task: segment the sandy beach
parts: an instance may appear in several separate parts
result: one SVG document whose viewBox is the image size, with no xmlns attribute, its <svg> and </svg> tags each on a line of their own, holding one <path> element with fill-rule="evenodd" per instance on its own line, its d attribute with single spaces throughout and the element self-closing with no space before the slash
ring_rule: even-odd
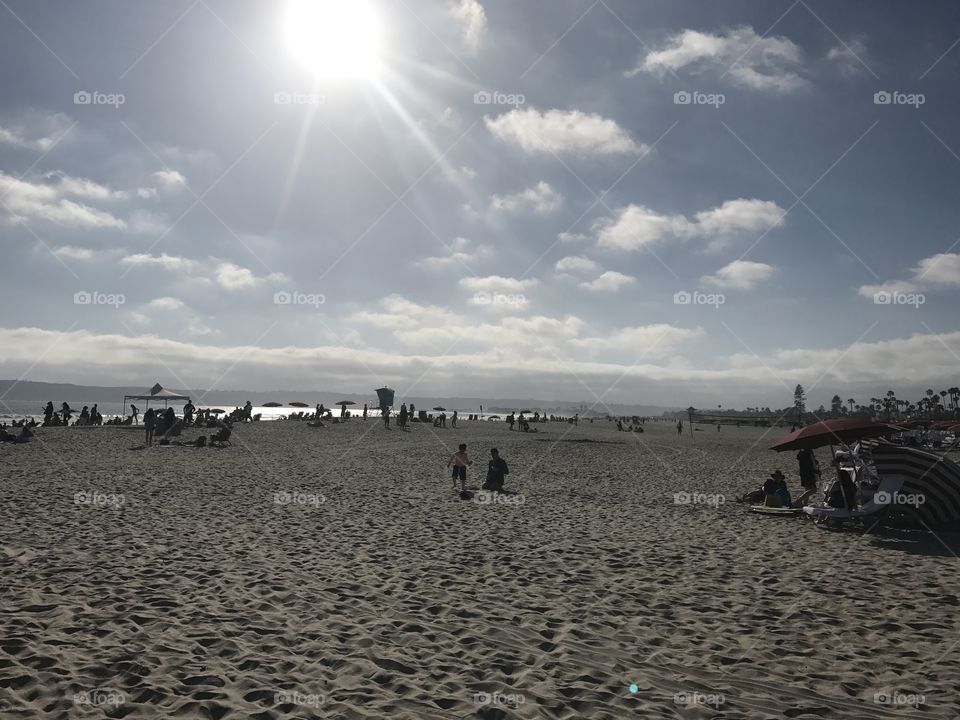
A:
<svg viewBox="0 0 960 720">
<path fill-rule="evenodd" d="M 798 485 L 794 457 L 766 450 L 781 430 L 711 428 L 678 438 L 671 423 L 649 423 L 643 436 L 616 432 L 611 423 L 541 424 L 539 434 L 510 433 L 503 423 L 462 422 L 458 430 L 413 425 L 411 433 L 357 421 L 316 430 L 292 421 L 237 426 L 227 448 L 144 447 L 140 431 L 115 428 L 40 428 L 31 444 L 1 446 L 0 521 L 0 718 L 711 718 L 957 718 L 960 687 L 960 621 L 952 537 L 889 531 L 829 532 L 804 521 L 751 516 L 732 497 L 755 486 L 772 468 L 782 467 L 794 492 Z M 445 461 L 459 442 L 467 442 L 474 461 L 467 484 L 478 488 L 492 446 L 510 463 L 511 503 L 462 501 L 453 490 Z"/>
</svg>

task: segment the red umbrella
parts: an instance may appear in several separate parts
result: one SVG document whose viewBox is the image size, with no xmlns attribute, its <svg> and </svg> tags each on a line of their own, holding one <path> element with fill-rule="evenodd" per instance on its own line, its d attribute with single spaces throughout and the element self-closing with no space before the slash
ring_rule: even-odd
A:
<svg viewBox="0 0 960 720">
<path fill-rule="evenodd" d="M 901 431 L 901 428 L 889 424 L 855 419 L 832 419 L 815 423 L 799 429 L 783 437 L 770 448 L 779 452 L 792 450 L 813 449 L 829 445 L 850 443 L 866 438 L 883 436 Z"/>
</svg>

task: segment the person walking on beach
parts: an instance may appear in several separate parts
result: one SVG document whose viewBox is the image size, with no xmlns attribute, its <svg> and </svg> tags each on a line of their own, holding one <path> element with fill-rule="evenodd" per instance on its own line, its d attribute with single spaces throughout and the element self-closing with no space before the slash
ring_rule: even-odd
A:
<svg viewBox="0 0 960 720">
<path fill-rule="evenodd" d="M 143 417 L 145 432 L 145 445 L 148 447 L 152 446 L 155 424 L 155 413 L 152 408 L 148 408 Z"/>
<path fill-rule="evenodd" d="M 505 481 L 505 477 L 509 472 L 507 464 L 500 456 L 497 448 L 491 448 L 491 458 L 488 464 L 488 468 L 486 480 L 482 487 L 486 490 L 491 490 L 499 492 L 503 490 L 503 486 Z"/>
<path fill-rule="evenodd" d="M 50 425 L 54 414 L 54 407 L 52 401 L 48 401 L 47 405 L 45 406 L 43 411 L 44 415 L 44 425 Z"/>
<path fill-rule="evenodd" d="M 408 417 L 408 412 L 406 404 L 402 404 L 399 412 L 398 423 L 399 427 L 403 430 L 406 430 L 406 428 Z"/>
<path fill-rule="evenodd" d="M 365 403 L 363 407 L 363 421 L 365 422 L 367 418 L 368 414 L 368 407 L 366 403 Z"/>
<path fill-rule="evenodd" d="M 390 414 L 390 410 L 386 405 L 382 409 L 382 415 L 385 428 L 389 430 Z"/>
<path fill-rule="evenodd" d="M 677 430 L 678 436 L 683 434 L 683 425 L 682 420 L 678 420 L 677 425 Z"/>
<path fill-rule="evenodd" d="M 451 427 L 455 429 L 457 428 L 458 412 L 459 411 L 454 410 L 453 413 L 451 420 Z"/>
<path fill-rule="evenodd" d="M 131 411 L 132 424 L 137 424 L 139 416 L 139 411 L 137 407 L 133 404 L 130 405 Z"/>
<path fill-rule="evenodd" d="M 457 453 L 453 454 L 448 462 L 448 468 L 453 467 L 452 471 L 453 489 L 456 490 L 456 484 L 458 477 L 460 481 L 460 488 L 461 492 L 466 492 L 466 471 L 468 466 L 473 464 L 467 454 L 467 444 L 460 443 Z"/>
</svg>

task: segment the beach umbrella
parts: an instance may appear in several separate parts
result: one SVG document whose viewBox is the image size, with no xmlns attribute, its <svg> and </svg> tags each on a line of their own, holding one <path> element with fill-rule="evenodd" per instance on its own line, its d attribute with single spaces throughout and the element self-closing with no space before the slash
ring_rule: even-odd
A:
<svg viewBox="0 0 960 720">
<path fill-rule="evenodd" d="M 282 406 L 282 403 L 272 401 L 263 403 L 262 407 L 267 407 L 271 408 L 280 407 Z"/>
<path fill-rule="evenodd" d="M 442 411 L 440 412 L 446 411 L 446 408 L 439 406 L 433 408 L 434 411 Z"/>
<path fill-rule="evenodd" d="M 334 404 L 342 406 L 351 405 L 355 405 L 356 403 L 357 402 L 346 400 L 342 400 L 335 403 Z"/>
<path fill-rule="evenodd" d="M 815 423 L 799 429 L 779 439 L 770 449 L 779 452 L 804 449 L 813 449 L 829 445 L 846 444 L 867 438 L 878 437 L 902 431 L 902 428 L 890 424 L 854 419 L 833 419 Z"/>
<path fill-rule="evenodd" d="M 215 409 L 211 409 L 208 411 L 212 414 L 221 414 L 226 412 L 225 410 L 218 408 L 213 408 Z"/>
<path fill-rule="evenodd" d="M 294 402 L 287 403 L 292 407 L 305 408 L 310 406 L 306 403 L 300 402 L 298 401 L 294 401 Z"/>
<path fill-rule="evenodd" d="M 518 412 L 521 414 L 528 414 L 534 411 L 531 410 L 529 409 L 523 409 Z"/>
</svg>

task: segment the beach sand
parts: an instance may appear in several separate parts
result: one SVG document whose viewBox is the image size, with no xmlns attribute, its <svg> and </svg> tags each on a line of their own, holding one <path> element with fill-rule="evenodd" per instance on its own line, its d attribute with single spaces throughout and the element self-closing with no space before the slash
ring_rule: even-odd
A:
<svg viewBox="0 0 960 720">
<path fill-rule="evenodd" d="M 115 428 L 38 430 L 38 442 L 0 449 L 0 718 L 261 718 L 955 718 L 960 716 L 960 616 L 952 535 L 829 532 L 797 519 L 755 517 L 732 500 L 779 466 L 797 491 L 796 461 L 766 449 L 784 431 L 709 427 L 678 439 L 672 423 L 648 423 L 645 435 L 620 434 L 607 422 L 539 425 L 538 434 L 510 433 L 503 423 L 462 422 L 458 430 L 413 425 L 408 434 L 360 420 L 316 430 L 292 421 L 238 426 L 230 448 L 143 447 L 140 431 Z M 493 445 L 512 467 L 507 486 L 523 494 L 510 504 L 461 501 L 453 490 L 445 461 L 459 442 L 466 442 L 475 461 L 468 484 L 478 487 Z M 76 493 L 94 491 L 93 503 L 77 502 Z M 675 493 L 688 493 L 692 502 L 677 505 Z"/>
</svg>

